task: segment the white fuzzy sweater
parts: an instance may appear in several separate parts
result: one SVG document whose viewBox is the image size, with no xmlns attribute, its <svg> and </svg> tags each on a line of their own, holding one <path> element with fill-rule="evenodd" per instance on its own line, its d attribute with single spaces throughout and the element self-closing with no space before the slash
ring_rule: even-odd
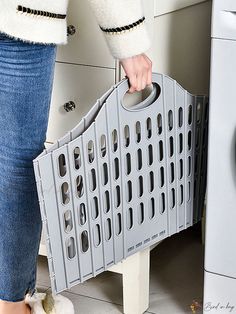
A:
<svg viewBox="0 0 236 314">
<path fill-rule="evenodd" d="M 67 9 L 69 0 L 0 0 L 0 32 L 6 33 L 11 37 L 20 38 L 25 41 L 37 43 L 54 43 L 59 45 L 63 45 L 67 44 Z M 121 59 L 133 56 L 147 51 L 150 47 L 151 43 L 147 28 L 141 0 L 87 0 L 89 3 L 100 28 L 104 35 L 109 49 L 114 58 Z"/>
</svg>

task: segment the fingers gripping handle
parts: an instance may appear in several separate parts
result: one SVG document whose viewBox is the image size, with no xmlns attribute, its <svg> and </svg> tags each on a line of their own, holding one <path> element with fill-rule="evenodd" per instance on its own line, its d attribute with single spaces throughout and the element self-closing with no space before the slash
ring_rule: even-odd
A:
<svg viewBox="0 0 236 314">
<path fill-rule="evenodd" d="M 161 79 L 161 75 L 157 73 L 152 73 L 152 87 L 153 87 L 151 92 L 145 99 L 131 107 L 129 107 L 125 106 L 124 99 L 125 94 L 126 94 L 130 87 L 129 84 L 128 78 L 126 79 L 117 87 L 118 103 L 124 110 L 133 111 L 138 111 L 143 110 L 151 106 L 157 105 L 158 102 L 160 102 L 160 97 L 159 97 L 162 91 L 161 88 L 160 83 Z"/>
</svg>

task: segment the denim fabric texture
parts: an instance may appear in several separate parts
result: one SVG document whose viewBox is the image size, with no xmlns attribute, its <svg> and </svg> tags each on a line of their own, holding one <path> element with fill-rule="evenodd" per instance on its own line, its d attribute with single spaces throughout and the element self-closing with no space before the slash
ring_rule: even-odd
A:
<svg viewBox="0 0 236 314">
<path fill-rule="evenodd" d="M 26 292 L 33 296 L 36 290 L 36 280 L 37 260 L 42 229 L 41 217 L 33 166 L 33 159 L 44 150 L 52 90 L 57 44 L 37 44 L 11 38 L 0 32 L 0 299 L 15 302 L 24 300 Z"/>
</svg>

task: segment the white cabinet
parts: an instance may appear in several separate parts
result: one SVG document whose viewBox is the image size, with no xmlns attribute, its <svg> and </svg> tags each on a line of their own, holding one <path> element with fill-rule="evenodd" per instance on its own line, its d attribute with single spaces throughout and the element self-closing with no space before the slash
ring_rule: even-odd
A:
<svg viewBox="0 0 236 314">
<path fill-rule="evenodd" d="M 99 27 L 94 15 L 87 0 L 70 0 L 67 13 L 67 21 L 68 43 L 67 45 L 61 45 L 57 53 L 57 61 L 74 63 L 79 64 L 87 65 L 100 66 L 112 68 L 115 68 L 115 60 L 110 53 L 103 34 Z"/>
<path fill-rule="evenodd" d="M 113 69 L 99 67 L 83 66 L 74 64 L 56 63 L 55 68 L 55 77 L 53 86 L 52 99 L 49 116 L 49 119 L 47 133 L 47 141 L 53 142 L 64 135 L 68 131 L 74 127 L 88 111 L 105 90 L 109 89 L 111 85 L 115 83 L 115 73 Z"/>
</svg>

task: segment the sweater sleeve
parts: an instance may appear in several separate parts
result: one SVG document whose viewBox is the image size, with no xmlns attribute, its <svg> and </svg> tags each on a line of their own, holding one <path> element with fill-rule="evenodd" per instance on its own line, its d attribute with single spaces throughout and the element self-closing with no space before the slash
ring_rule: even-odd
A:
<svg viewBox="0 0 236 314">
<path fill-rule="evenodd" d="M 114 58 L 119 59 L 123 59 L 146 52 L 151 47 L 151 42 L 147 27 L 141 0 L 88 0 L 91 8 L 93 12 L 101 30 L 103 33 L 109 49 Z"/>
</svg>

